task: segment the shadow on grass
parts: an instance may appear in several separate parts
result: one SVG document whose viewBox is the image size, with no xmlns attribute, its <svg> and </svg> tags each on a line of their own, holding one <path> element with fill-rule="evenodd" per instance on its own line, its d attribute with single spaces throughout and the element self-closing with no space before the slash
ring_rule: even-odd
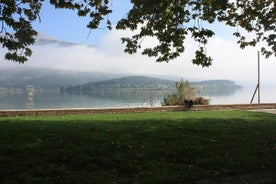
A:
<svg viewBox="0 0 276 184">
<path fill-rule="evenodd" d="M 243 174 L 253 172 L 275 170 L 276 156 L 275 146 L 276 124 L 275 116 L 265 115 L 261 113 L 230 112 L 223 112 L 219 114 L 203 114 L 195 112 L 190 114 L 170 113 L 161 113 L 125 115 L 70 116 L 52 117 L 16 118 L 0 119 L 0 183 L 136 183 L 184 183 L 210 177 L 220 177 Z"/>
</svg>

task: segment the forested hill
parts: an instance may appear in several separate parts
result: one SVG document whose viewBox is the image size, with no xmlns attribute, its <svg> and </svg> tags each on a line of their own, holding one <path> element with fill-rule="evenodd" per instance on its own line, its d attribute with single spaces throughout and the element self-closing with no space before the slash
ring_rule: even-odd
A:
<svg viewBox="0 0 276 184">
<path fill-rule="evenodd" d="M 156 78 L 151 77 L 139 76 L 132 76 L 128 77 L 124 77 L 116 79 L 106 80 L 104 81 L 92 82 L 81 85 L 73 86 L 68 87 L 67 90 L 72 91 L 81 91 L 100 90 L 104 90 L 120 88 L 128 88 L 149 89 L 170 89 L 174 87 L 174 82 L 176 81 L 168 80 L 164 80 Z"/>
<path fill-rule="evenodd" d="M 107 90 L 127 88 L 146 89 L 175 89 L 175 82 L 177 81 L 169 80 L 165 80 L 151 77 L 139 76 L 132 76 L 128 77 L 125 77 L 121 78 L 102 81 L 86 83 L 86 84 L 79 85 L 73 86 L 69 86 L 66 91 L 84 91 L 103 90 Z M 198 89 L 234 89 L 239 88 L 239 86 L 235 84 L 235 82 L 227 80 L 211 80 L 207 81 L 197 82 L 193 82 L 189 83 L 195 88 Z"/>
</svg>

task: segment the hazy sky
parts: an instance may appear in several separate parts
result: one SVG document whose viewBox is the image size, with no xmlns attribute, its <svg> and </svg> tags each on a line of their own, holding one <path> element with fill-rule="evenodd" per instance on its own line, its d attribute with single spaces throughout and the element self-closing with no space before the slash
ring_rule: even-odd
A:
<svg viewBox="0 0 276 184">
<path fill-rule="evenodd" d="M 33 46 L 33 55 L 28 62 L 23 65 L 4 60 L 4 49 L 0 49 L 0 59 L 1 57 L 0 67 L 10 66 L 11 67 L 47 67 L 55 69 L 96 71 L 99 72 L 128 73 L 137 75 L 144 74 L 162 74 L 182 77 L 195 80 L 224 79 L 234 80 L 238 83 L 243 83 L 249 81 L 253 83 L 257 81 L 257 52 L 262 47 L 259 45 L 254 48 L 249 48 L 241 50 L 236 43 L 236 39 L 232 35 L 234 29 L 226 28 L 220 24 L 212 25 L 215 30 L 217 35 L 210 39 L 206 48 L 209 55 L 213 57 L 213 65 L 207 68 L 191 64 L 191 60 L 194 56 L 194 51 L 198 45 L 191 39 L 187 39 L 185 44 L 186 50 L 184 54 L 179 58 L 168 63 L 156 63 L 154 59 L 139 55 L 141 54 L 130 55 L 123 53 L 124 47 L 121 43 L 120 38 L 131 34 L 131 31 L 121 31 L 100 29 L 95 31 L 90 31 L 85 27 L 89 19 L 79 17 L 73 12 L 66 10 L 56 10 L 46 2 L 43 7 L 41 14 L 41 23 L 37 22 L 34 26 L 37 31 L 51 37 L 60 40 L 82 44 L 70 47 L 63 47 L 56 45 Z M 263 85 L 276 86 L 276 78 L 274 73 L 276 70 L 276 60 L 274 56 L 269 59 L 261 58 L 261 77 Z M 113 0 L 113 5 L 114 14 L 110 17 L 113 23 L 126 15 L 130 5 L 128 0 Z M 143 42 L 144 46 L 150 45 L 156 41 L 153 39 L 145 39 Z M 94 46 L 92 47 L 85 46 L 86 44 Z"/>
</svg>

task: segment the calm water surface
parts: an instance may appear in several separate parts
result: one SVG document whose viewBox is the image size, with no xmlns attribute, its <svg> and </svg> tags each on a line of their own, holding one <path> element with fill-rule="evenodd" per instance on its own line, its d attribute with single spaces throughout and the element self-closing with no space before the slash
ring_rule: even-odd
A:
<svg viewBox="0 0 276 184">
<path fill-rule="evenodd" d="M 71 94 L 67 93 L 47 92 L 34 92 L 33 96 L 29 97 L 27 93 L 12 94 L 4 93 L 0 93 L 0 109 L 34 109 L 69 108 L 97 108 L 120 107 L 132 107 L 161 106 L 161 102 L 165 95 L 173 91 L 159 90 L 139 90 L 123 91 L 117 90 L 115 91 L 102 91 L 85 93 Z M 210 104 L 249 104 L 255 88 L 243 88 L 239 89 L 231 91 L 208 91 L 200 92 L 199 96 L 200 95 L 206 98 L 210 99 Z M 276 103 L 276 88 L 263 88 L 261 91 L 261 103 Z M 257 101 L 257 95 L 253 102 L 256 103 Z"/>
</svg>

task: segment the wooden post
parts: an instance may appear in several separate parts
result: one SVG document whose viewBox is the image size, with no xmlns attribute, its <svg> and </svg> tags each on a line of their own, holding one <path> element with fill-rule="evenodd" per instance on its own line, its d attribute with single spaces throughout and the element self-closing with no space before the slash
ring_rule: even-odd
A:
<svg viewBox="0 0 276 184">
<path fill-rule="evenodd" d="M 260 54 L 258 50 L 257 54 L 258 58 L 258 104 L 260 104 Z"/>
<path fill-rule="evenodd" d="M 260 104 L 260 54 L 258 50 L 257 54 L 258 66 L 258 82 L 255 90 L 250 102 L 251 104 L 253 102 L 255 95 L 258 89 L 258 104 Z"/>
<path fill-rule="evenodd" d="M 256 93 L 259 87 L 258 84 L 257 85 L 254 92 L 250 102 L 251 105 L 253 101 Z"/>
</svg>

